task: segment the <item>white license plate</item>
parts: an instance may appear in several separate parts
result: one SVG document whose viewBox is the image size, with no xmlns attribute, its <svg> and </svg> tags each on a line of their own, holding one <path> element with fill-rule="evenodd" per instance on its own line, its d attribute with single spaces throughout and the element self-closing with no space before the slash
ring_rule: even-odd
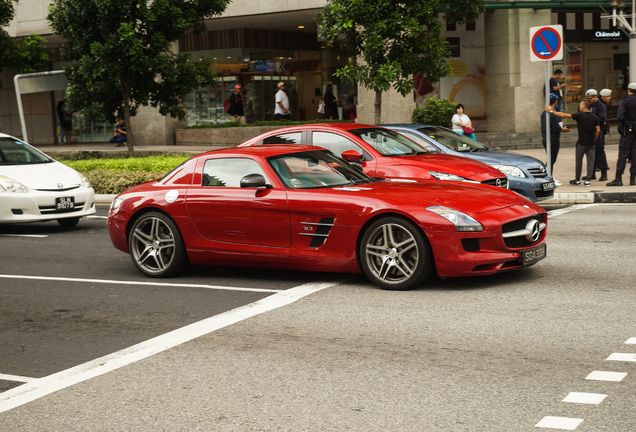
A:
<svg viewBox="0 0 636 432">
<path fill-rule="evenodd" d="M 522 251 L 520 259 L 522 265 L 529 265 L 534 263 L 546 257 L 546 246 L 547 245 L 543 244 L 536 247 Z"/>
<path fill-rule="evenodd" d="M 554 190 L 556 186 L 554 181 L 549 181 L 551 182 L 546 182 L 542 184 L 542 187 L 544 191 Z"/>
<path fill-rule="evenodd" d="M 74 209 L 75 205 L 74 201 L 74 197 L 62 197 L 60 198 L 56 198 L 56 210 L 62 212 L 66 211 L 70 211 Z"/>
</svg>

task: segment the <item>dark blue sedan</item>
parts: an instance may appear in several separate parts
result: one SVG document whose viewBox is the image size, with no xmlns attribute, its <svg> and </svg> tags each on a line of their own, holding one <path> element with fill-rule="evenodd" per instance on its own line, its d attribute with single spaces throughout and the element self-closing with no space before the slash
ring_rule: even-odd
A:
<svg viewBox="0 0 636 432">
<path fill-rule="evenodd" d="M 508 177 L 508 188 L 526 197 L 532 201 L 537 201 L 554 197 L 555 181 L 548 173 L 545 164 L 536 158 L 516 153 L 491 150 L 484 145 L 461 134 L 456 133 L 449 129 L 438 126 L 415 124 L 394 124 L 383 126 L 398 132 L 413 140 L 431 152 L 442 153 L 466 157 L 488 164 L 502 171 Z"/>
</svg>

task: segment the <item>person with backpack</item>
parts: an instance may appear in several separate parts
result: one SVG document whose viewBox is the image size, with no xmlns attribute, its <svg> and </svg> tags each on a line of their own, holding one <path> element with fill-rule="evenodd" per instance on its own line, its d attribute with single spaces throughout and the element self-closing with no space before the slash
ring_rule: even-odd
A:
<svg viewBox="0 0 636 432">
<path fill-rule="evenodd" d="M 232 121 L 237 122 L 244 124 L 246 123 L 244 113 L 243 102 L 241 94 L 241 90 L 242 88 L 240 84 L 235 85 L 235 91 L 229 98 L 229 108 L 228 112 L 232 118 Z"/>
</svg>

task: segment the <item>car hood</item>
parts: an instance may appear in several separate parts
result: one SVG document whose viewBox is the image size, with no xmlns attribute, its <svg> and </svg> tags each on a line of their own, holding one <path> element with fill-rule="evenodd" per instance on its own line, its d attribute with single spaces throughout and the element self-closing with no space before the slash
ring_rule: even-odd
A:
<svg viewBox="0 0 636 432">
<path fill-rule="evenodd" d="M 361 193 L 368 197 L 378 198 L 398 208 L 411 204 L 426 206 L 431 206 L 435 205 L 448 207 L 469 214 L 479 214 L 517 205 L 526 205 L 536 207 L 530 201 L 514 192 L 491 186 L 473 185 L 463 182 L 445 181 L 407 182 L 386 180 L 357 186 L 333 188 L 337 191 L 354 193 Z"/>
<path fill-rule="evenodd" d="M 502 177 L 501 172 L 484 163 L 470 159 L 451 155 L 441 154 L 428 154 L 424 155 L 420 155 L 396 157 L 390 157 L 393 162 L 399 164 L 413 166 L 431 171 L 436 171 L 454 174 L 470 179 L 486 174 L 492 175 L 493 178 Z"/>
<path fill-rule="evenodd" d="M 516 153 L 496 151 L 485 151 L 483 152 L 478 152 L 467 154 L 476 160 L 490 165 L 494 164 L 505 165 L 515 165 L 513 166 L 532 164 L 542 164 L 542 162 L 536 158 Z"/>
<path fill-rule="evenodd" d="M 5 176 L 17 181 L 31 189 L 38 190 L 51 190 L 66 189 L 79 186 L 81 183 L 81 179 L 79 173 L 71 168 L 61 163 L 55 161 L 50 163 L 15 165 L 0 165 L 0 175 Z"/>
</svg>

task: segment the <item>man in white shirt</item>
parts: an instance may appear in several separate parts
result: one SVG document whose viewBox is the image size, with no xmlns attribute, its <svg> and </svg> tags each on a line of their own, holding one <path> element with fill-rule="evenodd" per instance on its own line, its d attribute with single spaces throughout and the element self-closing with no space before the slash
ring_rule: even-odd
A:
<svg viewBox="0 0 636 432">
<path fill-rule="evenodd" d="M 275 110 L 275 120 L 291 120 L 289 108 L 289 100 L 285 92 L 285 82 L 278 82 L 278 91 L 275 96 L 275 103 L 276 101 Z"/>
</svg>

